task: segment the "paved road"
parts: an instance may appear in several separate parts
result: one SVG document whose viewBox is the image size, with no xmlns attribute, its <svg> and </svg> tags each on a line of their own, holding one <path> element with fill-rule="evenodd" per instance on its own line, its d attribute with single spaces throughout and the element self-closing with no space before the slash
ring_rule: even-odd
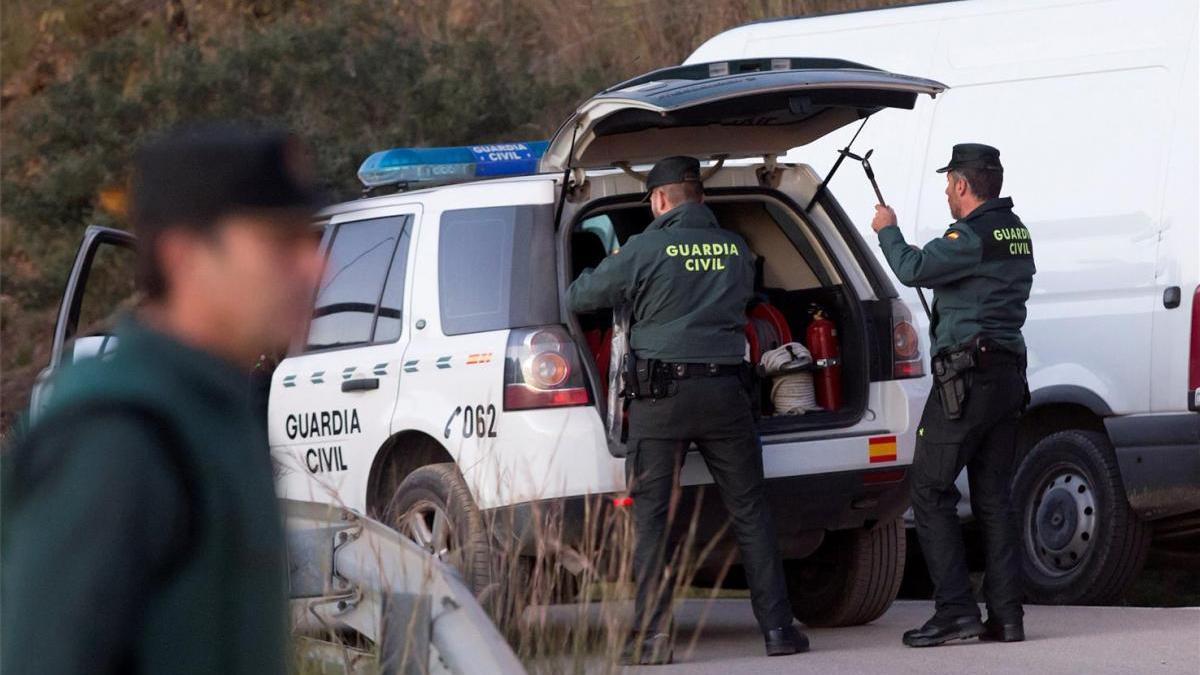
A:
<svg viewBox="0 0 1200 675">
<path fill-rule="evenodd" d="M 704 600 L 687 600 L 675 612 L 680 634 L 673 666 L 631 669 L 626 672 L 740 675 L 775 673 L 817 672 L 823 675 L 877 672 L 892 675 L 907 673 L 1000 674 L 1004 673 L 1173 674 L 1200 674 L 1200 608 L 1167 609 L 1028 606 L 1025 625 L 1028 641 L 1014 644 L 992 644 L 975 641 L 959 642 L 936 648 L 910 649 L 899 642 L 903 631 L 921 624 L 932 613 L 932 602 L 898 601 L 888 613 L 870 625 L 852 628 L 808 630 L 813 648 L 809 654 L 767 659 L 747 600 L 716 600 L 708 611 L 698 638 L 688 647 L 704 612 Z"/>
</svg>

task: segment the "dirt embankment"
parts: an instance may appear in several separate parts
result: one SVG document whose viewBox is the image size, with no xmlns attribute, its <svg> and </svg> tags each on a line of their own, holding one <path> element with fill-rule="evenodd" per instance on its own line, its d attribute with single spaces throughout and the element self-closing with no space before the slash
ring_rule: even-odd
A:
<svg viewBox="0 0 1200 675">
<path fill-rule="evenodd" d="M 263 0 L 215 2 L 203 0 L 7 0 L 0 4 L 0 307 L 0 419 L 5 426 L 26 404 L 29 386 L 44 363 L 55 311 L 78 238 L 86 224 L 123 224 L 100 208 L 100 193 L 125 183 L 131 149 L 146 135 L 172 125 L 216 117 L 281 122 L 308 139 L 315 149 L 322 179 L 332 193 L 350 198 L 358 192 L 354 172 L 366 154 L 383 147 L 452 145 L 545 138 L 578 102 L 606 85 L 680 61 L 704 40 L 727 28 L 758 19 L 907 4 L 915 0 L 701 0 L 689 3 L 631 0 L 554 2 L 547 0 Z"/>
</svg>

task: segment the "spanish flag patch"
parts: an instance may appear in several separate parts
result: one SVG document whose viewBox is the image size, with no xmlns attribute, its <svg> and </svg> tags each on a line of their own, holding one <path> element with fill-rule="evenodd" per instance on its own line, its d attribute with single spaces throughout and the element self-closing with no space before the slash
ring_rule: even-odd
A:
<svg viewBox="0 0 1200 675">
<path fill-rule="evenodd" d="M 960 233 L 954 230 L 950 230 L 945 234 L 945 238 L 952 240 L 954 240 L 960 237 Z"/>
<path fill-rule="evenodd" d="M 875 463 L 896 461 L 897 457 L 897 441 L 895 436 L 885 436 L 883 437 L 875 437 L 869 439 L 869 463 Z"/>
</svg>

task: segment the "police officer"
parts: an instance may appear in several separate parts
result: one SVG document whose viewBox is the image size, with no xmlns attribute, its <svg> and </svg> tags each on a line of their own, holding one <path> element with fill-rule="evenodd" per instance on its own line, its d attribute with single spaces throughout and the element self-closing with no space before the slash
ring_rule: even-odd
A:
<svg viewBox="0 0 1200 675">
<path fill-rule="evenodd" d="M 903 635 L 904 644 L 915 647 L 940 645 L 950 640 L 973 638 L 1007 642 L 1024 640 L 1015 517 L 1011 508 L 1010 485 L 1014 470 L 1017 421 L 1027 402 L 1025 344 L 1021 332 L 1035 268 L 1030 233 L 1013 211 L 1012 199 L 999 197 L 1004 173 L 997 148 L 971 143 L 954 146 L 950 163 L 937 171 L 948 174 L 946 192 L 951 214 L 956 220 L 943 235 L 920 249 L 907 245 L 891 208 L 879 204 L 872 224 L 889 265 L 903 285 L 934 289 L 931 325 L 934 384 L 919 425 L 911 477 L 911 498 L 919 540 L 935 587 L 936 613 L 926 624 Z M 984 532 L 987 568 L 984 584 L 988 615 L 986 625 L 973 598 L 956 506 L 960 497 L 954 479 L 967 466 L 972 509 Z"/>
<path fill-rule="evenodd" d="M 631 346 L 637 374 L 630 378 L 629 448 L 625 469 L 636 528 L 634 567 L 636 579 L 635 634 L 621 658 L 627 664 L 670 663 L 671 654 L 670 621 L 671 581 L 663 566 L 676 555 L 667 539 L 673 517 L 672 498 L 683 457 L 690 444 L 696 442 L 730 514 L 751 591 L 753 611 L 764 634 L 768 656 L 791 654 L 807 650 L 807 638 L 794 627 L 772 523 L 765 498 L 761 448 L 743 379 L 745 309 L 753 294 L 753 256 L 743 238 L 719 226 L 712 211 L 704 204 L 699 162 L 691 157 L 669 157 L 658 162 L 647 176 L 646 187 L 654 222 L 593 270 L 586 271 L 569 287 L 568 304 L 575 313 L 628 304 L 632 310 Z"/>
<path fill-rule="evenodd" d="M 131 217 L 139 238 L 140 285 L 146 303 L 117 329 L 119 345 L 111 359 L 81 362 L 58 376 L 49 406 L 5 460 L 3 567 L 3 673 L 213 673 L 282 674 L 287 671 L 286 556 L 263 419 L 252 399 L 249 374 L 260 354 L 282 348 L 304 327 L 322 265 L 311 224 L 315 195 L 305 149 L 288 133 L 211 125 L 170 134 L 145 147 L 136 158 Z"/>
</svg>

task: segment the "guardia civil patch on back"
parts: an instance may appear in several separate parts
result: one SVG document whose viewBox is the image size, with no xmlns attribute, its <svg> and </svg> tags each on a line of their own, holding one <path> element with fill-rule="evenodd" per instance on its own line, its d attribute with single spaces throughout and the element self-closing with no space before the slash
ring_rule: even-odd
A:
<svg viewBox="0 0 1200 675">
<path fill-rule="evenodd" d="M 1022 226 L 1012 226 L 1010 227 L 996 227 L 982 234 L 984 252 L 983 256 L 984 260 L 1002 260 L 1016 258 L 1032 258 L 1032 244 L 1029 230 Z"/>
<path fill-rule="evenodd" d="M 740 252 L 736 244 L 729 242 L 719 242 L 673 244 L 667 245 L 664 249 L 665 255 L 672 258 L 681 258 L 684 269 L 690 272 L 697 272 L 722 271 L 726 269 L 726 258 L 740 256 Z"/>
</svg>

